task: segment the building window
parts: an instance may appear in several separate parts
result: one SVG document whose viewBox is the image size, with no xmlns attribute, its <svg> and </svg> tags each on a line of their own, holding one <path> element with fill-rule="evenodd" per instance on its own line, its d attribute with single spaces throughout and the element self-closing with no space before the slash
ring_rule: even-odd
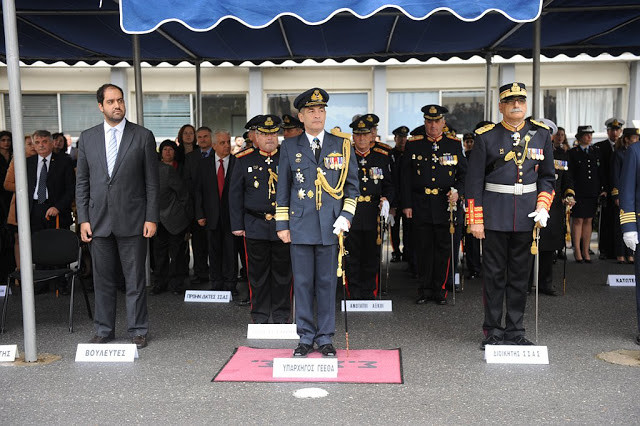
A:
<svg viewBox="0 0 640 426">
<path fill-rule="evenodd" d="M 60 105 L 62 130 L 65 134 L 69 134 L 75 137 L 79 136 L 81 132 L 103 122 L 104 118 L 98 107 L 97 100 L 95 94 L 60 94 Z"/>
<path fill-rule="evenodd" d="M 30 134 L 37 130 L 47 130 L 51 132 L 59 132 L 58 107 L 57 94 L 24 94 L 22 100 L 23 130 L 25 134 Z M 11 122 L 9 100 L 8 94 L 3 95 L 4 101 L 5 125 L 7 130 L 11 130 Z"/>
<path fill-rule="evenodd" d="M 445 117 L 447 125 L 450 129 L 454 129 L 457 134 L 461 134 L 473 132 L 477 123 L 484 120 L 484 101 L 485 91 L 443 91 L 441 105 L 449 110 Z"/>
<path fill-rule="evenodd" d="M 543 101 L 545 118 L 549 118 L 559 126 L 565 128 L 568 135 L 575 134 L 579 125 L 591 125 L 598 134 L 606 131 L 604 123 L 608 118 L 621 116 L 622 106 L 622 88 L 590 88 L 588 89 L 549 89 L 543 91 Z"/>
<path fill-rule="evenodd" d="M 245 131 L 244 126 L 247 120 L 246 112 L 247 110 L 247 98 L 246 94 L 204 94 L 202 97 L 202 106 L 203 110 L 202 119 L 203 125 L 209 127 L 214 131 L 217 129 L 226 129 L 230 131 L 232 136 L 241 136 Z"/>
<path fill-rule="evenodd" d="M 439 100 L 439 91 L 432 91 L 430 92 L 390 92 L 388 100 L 389 120 L 389 124 L 388 128 L 390 133 L 396 128 L 402 126 L 407 126 L 411 130 L 424 124 L 423 114 L 420 109 L 427 104 L 438 104 Z"/>
<path fill-rule="evenodd" d="M 326 116 L 325 129 L 329 130 L 336 126 L 340 127 L 343 132 L 350 133 L 349 125 L 352 121 L 354 115 L 368 112 L 368 93 L 329 93 L 330 97 L 326 111 Z M 293 106 L 293 102 L 299 94 L 267 94 L 267 104 L 269 113 L 281 116 L 286 113 L 297 117 L 297 111 Z"/>
<path fill-rule="evenodd" d="M 187 123 L 191 123 L 190 94 L 149 94 L 145 93 L 143 99 L 144 121 L 144 126 L 153 132 L 156 139 L 169 139 L 174 140 L 181 126 Z"/>
</svg>

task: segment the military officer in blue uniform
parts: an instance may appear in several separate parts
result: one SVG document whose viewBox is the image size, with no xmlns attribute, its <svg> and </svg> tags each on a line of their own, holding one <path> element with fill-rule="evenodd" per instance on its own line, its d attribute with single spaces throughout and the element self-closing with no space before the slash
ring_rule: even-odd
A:
<svg viewBox="0 0 640 426">
<path fill-rule="evenodd" d="M 619 213 L 620 209 L 619 198 L 620 179 L 622 168 L 628 147 L 639 141 L 640 135 L 640 130 L 632 127 L 627 127 L 622 132 L 622 136 L 617 140 L 615 149 L 611 159 L 612 163 L 611 168 L 611 194 L 616 210 L 616 220 L 614 228 L 614 248 L 616 257 L 619 264 L 625 263 L 625 256 L 628 263 L 634 263 L 635 261 L 633 254 L 625 245 L 622 238 L 622 233 L 619 220 Z"/>
<path fill-rule="evenodd" d="M 402 160 L 402 191 L 401 200 L 405 216 L 412 221 L 412 228 L 418 264 L 419 286 L 417 304 L 423 304 L 432 299 L 439 305 L 446 304 L 448 278 L 452 271 L 450 221 L 449 205 L 457 203 L 464 190 L 464 183 L 467 166 L 460 141 L 444 134 L 443 129 L 446 124 L 445 115 L 449 110 L 439 105 L 426 105 L 422 110 L 425 122 L 424 133 L 419 133 L 408 140 Z"/>
<path fill-rule="evenodd" d="M 323 356 L 336 356 L 336 351 L 331 341 L 335 332 L 335 301 L 337 277 L 338 234 L 349 230 L 356 208 L 357 199 L 359 195 L 356 158 L 349 139 L 340 138 L 324 131 L 326 112 L 325 108 L 329 99 L 327 92 L 319 88 L 312 88 L 299 95 L 293 105 L 299 110 L 298 119 L 304 124 L 305 132 L 297 137 L 285 139 L 281 146 L 277 191 L 276 224 L 278 235 L 283 242 L 291 244 L 291 257 L 294 280 L 295 316 L 300 342 L 292 354 L 296 357 L 304 357 L 314 350 L 314 342 Z M 317 324 L 314 320 L 314 299 L 317 309 Z"/>
<path fill-rule="evenodd" d="M 232 233 L 238 237 L 244 237 L 243 243 L 246 248 L 248 279 L 250 288 L 251 314 L 252 321 L 257 324 L 266 324 L 271 317 L 273 323 L 289 323 L 291 315 L 291 293 L 292 277 L 289 246 L 279 239 L 276 232 L 275 216 L 276 194 L 279 161 L 278 136 L 281 120 L 276 115 L 262 115 L 256 128 L 256 146 L 242 151 L 236 155 L 237 160 L 231 178 L 229 197 L 229 204 Z"/>
<path fill-rule="evenodd" d="M 640 217 L 640 143 L 634 143 L 628 147 L 623 163 L 620 179 L 619 195 L 620 221 L 624 243 L 631 250 L 635 252 L 638 244 L 638 217 Z M 637 312 L 637 332 L 635 338 L 635 343 L 640 345 L 640 291 L 639 287 L 640 279 L 640 261 L 635 261 L 636 302 Z M 637 134 L 640 134 L 640 129 L 635 129 Z"/>
<path fill-rule="evenodd" d="M 379 290 L 379 278 L 376 274 L 378 268 L 381 243 L 381 217 L 387 220 L 391 203 L 394 197 L 394 190 L 392 180 L 389 155 L 387 151 L 377 146 L 371 147 L 370 143 L 373 136 L 371 130 L 374 126 L 372 122 L 366 120 L 363 116 L 351 123 L 355 148 L 356 159 L 358 164 L 358 173 L 360 194 L 358 201 L 356 213 L 345 244 L 349 254 L 346 263 L 346 270 L 349 296 L 353 299 L 375 299 Z"/>
<path fill-rule="evenodd" d="M 504 119 L 496 125 L 488 125 L 475 131 L 476 137 L 466 179 L 467 221 L 474 237 L 485 240 L 483 246 L 483 267 L 485 315 L 483 326 L 485 338 L 480 346 L 500 344 L 532 345 L 525 335 L 523 320 L 526 303 L 534 222 L 538 222 L 542 227 L 546 226 L 554 194 L 555 178 L 552 147 L 548 126 L 530 119 L 525 119 L 527 110 L 525 85 L 519 82 L 501 86 L 499 109 Z M 506 298 L 506 321 L 502 326 L 503 306 Z"/>
<path fill-rule="evenodd" d="M 289 138 L 298 136 L 304 132 L 304 127 L 302 123 L 295 117 L 285 113 L 282 117 L 282 122 L 281 127 L 283 130 L 283 134 L 284 138 Z"/>
</svg>

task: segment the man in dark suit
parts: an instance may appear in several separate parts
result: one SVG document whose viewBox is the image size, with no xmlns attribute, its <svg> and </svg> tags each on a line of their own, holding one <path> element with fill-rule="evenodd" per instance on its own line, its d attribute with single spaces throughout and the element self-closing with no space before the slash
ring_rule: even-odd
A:
<svg viewBox="0 0 640 426">
<path fill-rule="evenodd" d="M 235 250 L 234 240 L 231 228 L 229 210 L 229 184 L 236 158 L 230 155 L 230 132 L 226 130 L 216 130 L 213 148 L 215 155 L 207 158 L 200 163 L 196 182 L 195 197 L 195 217 L 199 225 L 207 230 L 209 243 L 209 278 L 212 290 L 224 290 L 231 291 L 233 296 L 237 296 L 238 292 L 236 288 L 237 280 L 237 254 Z"/>
<path fill-rule="evenodd" d="M 139 348 L 146 347 L 148 326 L 147 295 L 145 285 L 145 260 L 147 252 L 147 239 L 155 234 L 159 218 L 158 195 L 158 160 L 155 141 L 152 132 L 125 119 L 126 108 L 122 89 L 112 84 L 105 84 L 97 90 L 98 107 L 104 116 L 105 122 L 83 132 L 80 137 L 77 170 L 76 201 L 82 241 L 91 243 L 95 297 L 95 310 L 94 321 L 96 334 L 89 343 L 107 343 L 115 338 L 115 322 L 117 287 L 121 284 L 121 272 L 124 272 L 128 333 L 132 342 Z"/>
<path fill-rule="evenodd" d="M 293 105 L 300 111 L 298 117 L 305 127 L 305 133 L 293 138 L 287 139 L 282 143 L 278 175 L 276 218 L 276 229 L 281 240 L 286 243 L 290 243 L 296 307 L 296 324 L 300 341 L 292 355 L 296 357 L 305 357 L 313 351 L 314 342 L 323 356 L 332 357 L 337 355 L 332 340 L 335 330 L 335 298 L 337 278 L 338 233 L 349 231 L 355 212 L 357 199 L 359 195 L 356 158 L 350 140 L 337 137 L 325 131 L 326 112 L 325 107 L 329 98 L 327 92 L 319 88 L 313 88 L 299 95 Z M 314 299 L 317 306 L 317 326 L 314 320 Z"/>
<path fill-rule="evenodd" d="M 53 142 L 51 133 L 45 130 L 39 130 L 34 133 L 34 144 L 38 155 L 27 158 L 27 174 L 29 193 L 31 231 L 36 232 L 43 229 L 56 228 L 56 217 L 58 218 L 60 228 L 69 228 L 72 222 L 71 211 L 71 205 L 74 198 L 75 184 L 75 177 L 70 156 L 53 153 Z"/>
<path fill-rule="evenodd" d="M 200 127 L 196 132 L 196 139 L 199 149 L 195 149 L 185 156 L 184 177 L 185 183 L 190 196 L 193 211 L 195 211 L 195 191 L 198 174 L 199 166 L 202 160 L 214 155 L 212 147 L 212 132 L 210 128 L 206 127 Z M 193 220 L 191 227 L 191 242 L 193 257 L 193 268 L 194 276 L 191 282 L 195 284 L 202 283 L 208 283 L 209 279 L 208 252 L 208 244 L 207 231 L 197 223 L 197 220 Z"/>
</svg>

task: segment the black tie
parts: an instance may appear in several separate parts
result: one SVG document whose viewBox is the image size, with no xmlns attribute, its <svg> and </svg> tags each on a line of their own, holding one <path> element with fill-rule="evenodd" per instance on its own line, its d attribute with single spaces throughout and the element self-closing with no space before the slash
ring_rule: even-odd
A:
<svg viewBox="0 0 640 426">
<path fill-rule="evenodd" d="M 38 183 L 38 187 L 37 198 L 38 204 L 44 204 L 46 197 L 46 188 L 47 176 L 48 172 L 47 169 L 46 158 L 43 158 L 42 162 L 43 162 L 39 179 Z"/>
<path fill-rule="evenodd" d="M 208 151 L 204 151 L 203 153 L 202 151 L 202 158 L 207 158 L 208 154 Z"/>
<path fill-rule="evenodd" d="M 321 148 L 319 139 L 317 137 L 313 139 L 313 141 L 315 145 L 314 153 L 316 161 L 317 162 L 318 162 L 320 158 L 320 154 Z"/>
</svg>

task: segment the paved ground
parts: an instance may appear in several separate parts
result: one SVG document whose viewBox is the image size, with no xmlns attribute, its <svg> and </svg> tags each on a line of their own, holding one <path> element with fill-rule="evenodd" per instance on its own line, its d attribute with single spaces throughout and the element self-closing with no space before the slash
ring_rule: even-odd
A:
<svg viewBox="0 0 640 426">
<path fill-rule="evenodd" d="M 640 349 L 633 342 L 635 326 L 634 289 L 605 287 L 607 273 L 633 273 L 633 267 L 602 261 L 579 265 L 569 260 L 567 267 L 567 294 L 563 297 L 540 296 L 539 343 L 549 347 L 550 366 L 487 365 L 480 350 L 482 311 L 479 280 L 468 281 L 455 306 L 414 305 L 415 284 L 403 270 L 407 264 L 392 264 L 389 295 L 395 305 L 393 313 L 352 313 L 349 318 L 351 348 L 402 348 L 405 384 L 396 385 L 272 383 L 211 383 L 212 378 L 238 345 L 294 348 L 294 341 L 247 341 L 248 308 L 233 305 L 185 304 L 180 297 L 165 294 L 148 299 L 152 329 L 149 347 L 140 351 L 140 358 L 131 365 L 75 364 L 76 344 L 86 342 L 94 333 L 80 300 L 76 303 L 76 333 L 66 331 L 67 296 L 55 300 L 52 294 L 36 296 L 38 352 L 61 355 L 63 359 L 50 365 L 0 367 L 0 384 L 4 391 L 0 406 L 0 424 L 282 424 L 482 424 L 487 423 L 510 424 L 640 424 L 640 369 L 608 364 L 595 358 L 598 353 L 618 349 Z M 8 317 L 8 330 L 0 338 L 0 344 L 17 344 L 22 352 L 23 340 L 19 298 L 13 297 Z M 304 387 L 321 387 L 330 394 L 322 399 L 296 399 L 292 393 Z M 526 323 L 529 338 L 534 336 L 534 299 L 530 296 Z M 121 297 L 118 336 L 125 343 L 123 302 Z M 338 315 L 337 347 L 344 347 L 342 316 Z M 556 265 L 556 286 L 561 288 L 562 262 Z"/>
</svg>

